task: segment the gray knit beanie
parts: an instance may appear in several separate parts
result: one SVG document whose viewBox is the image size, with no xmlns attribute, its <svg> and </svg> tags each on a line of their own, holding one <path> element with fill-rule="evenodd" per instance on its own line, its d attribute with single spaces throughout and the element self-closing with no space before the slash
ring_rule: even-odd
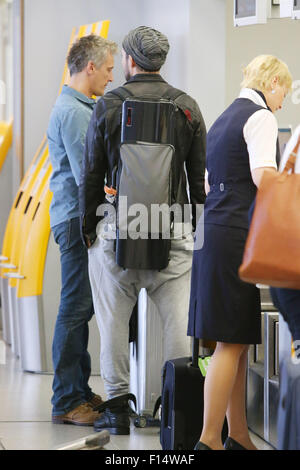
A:
<svg viewBox="0 0 300 470">
<path fill-rule="evenodd" d="M 131 31 L 130 31 L 124 39 L 122 46 L 125 52 L 132 57 L 138 66 L 147 71 L 158 71 L 164 63 L 170 47 L 167 37 L 157 30 L 145 26 L 141 26 Z"/>
</svg>

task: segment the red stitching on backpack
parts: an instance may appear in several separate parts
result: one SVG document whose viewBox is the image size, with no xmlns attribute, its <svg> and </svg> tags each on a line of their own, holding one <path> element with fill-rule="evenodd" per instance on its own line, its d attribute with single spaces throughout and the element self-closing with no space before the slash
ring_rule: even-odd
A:
<svg viewBox="0 0 300 470">
<path fill-rule="evenodd" d="M 184 112 L 186 116 L 189 121 L 192 121 L 192 118 L 191 113 L 187 108 Z"/>
</svg>

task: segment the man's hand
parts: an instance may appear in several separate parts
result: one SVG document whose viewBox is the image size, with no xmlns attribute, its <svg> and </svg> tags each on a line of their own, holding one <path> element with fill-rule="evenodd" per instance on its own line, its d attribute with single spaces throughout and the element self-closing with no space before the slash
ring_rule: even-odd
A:
<svg viewBox="0 0 300 470">
<path fill-rule="evenodd" d="M 85 243 L 86 247 L 89 249 L 92 245 L 92 243 L 90 239 L 87 235 L 84 235 Z"/>
</svg>

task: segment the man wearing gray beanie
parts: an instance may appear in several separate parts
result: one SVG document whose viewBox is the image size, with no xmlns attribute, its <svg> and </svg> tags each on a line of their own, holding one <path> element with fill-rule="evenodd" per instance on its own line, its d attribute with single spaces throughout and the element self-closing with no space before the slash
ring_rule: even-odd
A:
<svg viewBox="0 0 300 470">
<path fill-rule="evenodd" d="M 139 68 L 148 72 L 159 72 L 166 59 L 170 46 L 167 37 L 160 32 L 144 26 L 141 26 L 129 32 L 123 41 L 122 47 L 126 54 L 131 56 Z M 131 78 L 126 76 L 124 77 L 128 80 Z"/>
<path fill-rule="evenodd" d="M 162 322 L 164 361 L 190 355 L 190 344 L 187 334 L 187 329 L 193 245 L 192 231 L 196 224 L 196 206 L 204 204 L 205 196 L 204 188 L 206 129 L 198 104 L 191 97 L 168 84 L 159 73 L 166 60 L 170 45 L 166 36 L 157 30 L 141 25 L 127 34 L 122 43 L 122 65 L 127 82 L 123 86 L 104 95 L 98 102 L 94 110 L 87 134 L 79 191 L 82 237 L 89 250 L 89 273 L 93 296 L 94 307 L 101 338 L 101 372 L 108 401 L 101 406 L 102 415 L 94 422 L 94 430 L 108 429 L 112 434 L 129 434 L 130 430 L 128 399 L 130 373 L 129 362 L 129 321 L 141 288 L 145 288 L 149 297 L 157 307 Z M 120 169 L 121 115 L 124 98 L 120 90 L 134 97 L 154 96 L 174 100 L 177 112 L 173 131 L 175 138 L 175 151 L 172 163 L 172 202 L 182 208 L 190 201 L 192 209 L 192 222 L 182 223 L 183 233 L 177 238 L 171 234 L 168 266 L 162 270 L 140 269 L 124 269 L 116 263 L 115 241 L 107 239 L 108 217 L 104 214 L 99 216 L 99 207 L 105 206 L 107 195 L 113 198 L 116 175 Z M 153 183 L 147 180 L 148 173 L 143 173 L 145 188 Z M 152 124 L 149 120 L 142 126 L 148 129 Z M 115 219 L 108 222 L 115 227 Z M 157 124 L 153 118 L 153 126 Z"/>
</svg>

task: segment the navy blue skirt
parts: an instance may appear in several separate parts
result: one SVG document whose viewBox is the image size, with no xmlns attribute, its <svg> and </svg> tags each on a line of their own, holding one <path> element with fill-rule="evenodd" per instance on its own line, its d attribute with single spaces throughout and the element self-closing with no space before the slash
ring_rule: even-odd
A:
<svg viewBox="0 0 300 470">
<path fill-rule="evenodd" d="M 188 330 L 188 335 L 202 339 L 237 344 L 261 344 L 261 317 L 260 294 L 259 290 L 256 286 L 241 281 L 238 275 L 238 269 L 241 264 L 247 235 L 247 230 L 211 224 L 205 224 L 204 231 L 204 244 L 202 249 L 194 251 L 193 260 Z"/>
</svg>

